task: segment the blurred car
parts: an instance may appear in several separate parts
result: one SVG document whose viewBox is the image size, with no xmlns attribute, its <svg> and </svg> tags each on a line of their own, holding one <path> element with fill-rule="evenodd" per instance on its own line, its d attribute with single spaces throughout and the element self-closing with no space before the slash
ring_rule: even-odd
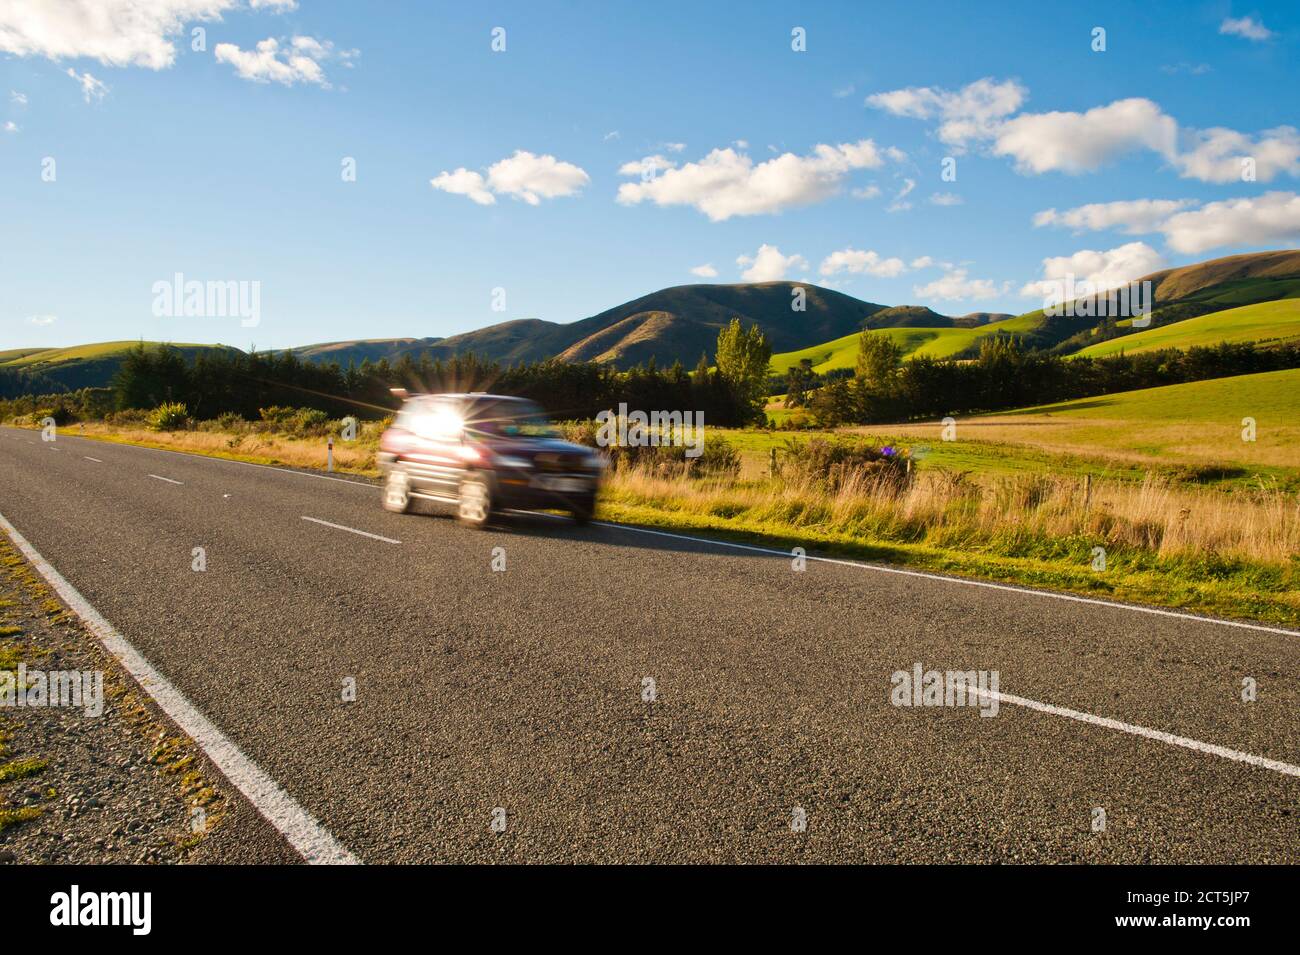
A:
<svg viewBox="0 0 1300 955">
<path fill-rule="evenodd" d="M 409 395 L 391 425 L 381 436 L 377 461 L 384 478 L 383 506 L 393 512 L 406 513 L 420 500 L 453 508 L 462 523 L 480 527 L 488 523 L 494 512 L 506 509 L 559 509 L 568 511 L 579 524 L 591 520 L 606 461 L 590 448 L 562 440 L 537 404 L 519 398 L 478 393 Z"/>
</svg>

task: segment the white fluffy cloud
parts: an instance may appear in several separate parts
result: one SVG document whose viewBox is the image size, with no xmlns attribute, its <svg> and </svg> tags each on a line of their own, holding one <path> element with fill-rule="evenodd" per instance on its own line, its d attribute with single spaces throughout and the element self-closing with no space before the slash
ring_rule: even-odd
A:
<svg viewBox="0 0 1300 955">
<path fill-rule="evenodd" d="M 12 103 L 17 106 L 26 106 L 28 103 L 28 99 L 26 95 L 17 91 L 11 90 L 10 95 L 11 104 Z"/>
<path fill-rule="evenodd" d="M 465 196 L 478 204 L 489 205 L 495 203 L 497 195 L 507 195 L 535 206 L 544 198 L 549 199 L 577 194 L 589 181 L 588 173 L 576 165 L 558 160 L 553 155 L 539 155 L 518 149 L 513 155 L 499 161 L 488 168 L 486 176 L 462 167 L 452 172 L 445 171 L 429 181 L 434 189 Z"/>
<path fill-rule="evenodd" d="M 1174 163 L 1183 177 L 1216 183 L 1242 182 L 1247 159 L 1254 167 L 1255 180 L 1269 182 L 1281 173 L 1300 177 L 1300 135 L 1294 127 L 1282 126 L 1264 131 L 1254 138 L 1230 129 L 1218 127 L 1191 133 L 1187 138 L 1189 147 L 1175 157 Z"/>
<path fill-rule="evenodd" d="M 286 46 L 273 37 L 258 42 L 253 50 L 244 50 L 232 43 L 220 43 L 213 49 L 217 62 L 231 63 L 239 77 L 255 82 L 289 85 L 300 83 L 317 85 L 327 89 L 331 88 L 321 63 L 331 60 L 337 60 L 347 67 L 358 52 L 354 50 L 336 51 L 332 42 L 301 35 L 292 37 Z"/>
<path fill-rule="evenodd" d="M 763 244 L 753 256 L 743 255 L 737 258 L 737 264 L 743 267 L 747 267 L 741 276 L 743 280 L 750 282 L 758 282 L 775 281 L 783 279 L 789 271 L 796 268 L 805 270 L 809 267 L 807 260 L 797 254 L 787 256 L 782 254 L 776 246 Z"/>
<path fill-rule="evenodd" d="M 1133 151 L 1154 153 L 1186 178 L 1219 183 L 1243 181 L 1243 159 L 1253 160 L 1256 180 L 1267 182 L 1284 173 L 1300 177 L 1300 134 L 1291 126 L 1281 126 L 1253 136 L 1227 128 L 1183 129 L 1152 100 L 1132 97 L 1082 111 L 1017 112 L 1027 93 L 1016 81 L 983 79 L 955 91 L 927 87 L 902 89 L 871 95 L 866 104 L 899 115 L 937 122 L 937 136 L 958 151 L 970 144 L 980 144 L 991 154 L 1009 157 L 1023 174 L 1092 172 Z"/>
<path fill-rule="evenodd" d="M 1087 204 L 1060 212 L 1054 208 L 1038 212 L 1033 218 L 1033 224 L 1038 227 L 1051 225 L 1067 227 L 1076 231 L 1099 231 L 1115 229 L 1128 234 L 1147 234 L 1158 231 L 1161 225 L 1173 214 L 1195 204 L 1195 200 L 1140 199 Z"/>
<path fill-rule="evenodd" d="M 922 119 L 938 118 L 938 133 L 940 140 L 961 152 L 971 141 L 991 138 L 1006 117 L 1018 111 L 1027 96 L 1027 89 L 1015 80 L 997 81 L 986 78 L 971 83 L 956 92 L 930 87 L 911 87 L 868 96 L 865 104 L 896 115 Z"/>
<path fill-rule="evenodd" d="M 98 101 L 102 100 L 108 92 L 108 88 L 104 83 L 93 76 L 89 72 L 78 74 L 74 68 L 67 68 L 66 75 L 78 82 L 81 87 L 85 101 L 89 103 L 93 100 Z"/>
<path fill-rule="evenodd" d="M 176 53 L 172 40 L 188 22 L 219 19 L 222 13 L 237 7 L 237 0 L 6 0 L 0 7 L 0 51 L 20 56 L 37 55 L 52 59 L 89 58 L 110 66 L 140 66 L 157 70 L 172 66 Z"/>
<path fill-rule="evenodd" d="M 971 279 L 966 268 L 953 268 L 946 271 L 943 276 L 925 285 L 913 286 L 913 292 L 918 298 L 936 300 L 979 300 L 996 298 L 1001 294 L 997 285 L 990 279 Z"/>
<path fill-rule="evenodd" d="M 1067 281 L 1076 287 L 1082 285 L 1092 291 L 1103 291 L 1123 286 L 1164 266 L 1164 259 L 1157 251 L 1143 242 L 1138 241 L 1105 251 L 1081 250 L 1069 256 L 1049 257 L 1042 261 L 1043 270 L 1041 279 L 1027 284 L 1020 290 L 1023 296 L 1042 297 L 1046 301 L 1060 301 Z"/>
<path fill-rule="evenodd" d="M 1258 197 L 1227 200 L 1209 203 L 1198 209 L 1177 213 L 1164 222 L 1160 227 L 1170 248 L 1185 254 L 1196 254 L 1218 246 L 1263 245 L 1297 241 L 1300 237 L 1300 196 L 1293 192 L 1271 192 Z"/>
<path fill-rule="evenodd" d="M 883 258 L 873 250 L 857 250 L 850 247 L 830 253 L 820 264 L 819 273 L 823 276 L 830 276 L 843 272 L 855 274 L 868 274 L 878 277 L 894 277 L 903 273 L 906 269 L 906 264 L 898 257 Z"/>
<path fill-rule="evenodd" d="M 1235 35 L 1258 42 L 1266 41 L 1274 35 L 1262 22 L 1250 16 L 1238 18 L 1226 17 L 1219 26 L 1219 33 L 1225 35 Z"/>
<path fill-rule="evenodd" d="M 718 273 L 717 269 L 711 264 L 703 264 L 690 269 L 691 274 L 705 278 L 710 278 L 717 277 Z"/>
<path fill-rule="evenodd" d="M 1300 238 L 1300 196 L 1293 192 L 1274 191 L 1257 197 L 1217 201 L 1202 205 L 1196 200 L 1133 200 L 1085 205 L 1060 212 L 1050 208 L 1034 215 L 1035 226 L 1060 225 L 1080 231 L 1113 229 L 1130 234 L 1162 233 L 1169 249 L 1191 255 L 1222 246 L 1263 245 L 1292 242 Z"/>
<path fill-rule="evenodd" d="M 1056 112 L 1019 115 L 1001 126 L 993 146 L 993 153 L 1013 157 L 1020 171 L 1038 174 L 1050 171 L 1073 173 L 1092 171 L 1125 153 L 1144 148 L 1154 151 L 1167 158 L 1174 157 L 1177 143 L 1177 124 L 1173 118 L 1165 115 L 1157 104 L 1147 99 L 1130 98 L 1082 112 Z"/>
<path fill-rule="evenodd" d="M 16 123 L 12 121 L 5 121 L 3 128 L 4 132 L 9 133 L 16 133 L 20 131 Z"/>
<path fill-rule="evenodd" d="M 647 200 L 661 206 L 686 205 L 694 207 L 714 221 L 723 221 L 732 217 L 772 213 L 821 201 L 838 191 L 845 177 L 854 170 L 881 167 L 888 158 L 902 157 L 898 150 L 878 148 L 871 139 L 852 143 L 815 146 L 811 155 L 799 156 L 788 152 L 756 165 L 748 155 L 731 148 L 713 150 L 701 160 L 680 165 L 661 156 L 651 156 L 623 167 L 623 175 L 642 175 L 642 181 L 621 184 L 616 201 L 630 206 Z M 647 163 L 655 164 L 651 174 L 646 173 Z"/>
<path fill-rule="evenodd" d="M 39 315 L 32 315 L 27 318 L 28 323 L 39 326 L 48 326 L 54 324 L 57 320 L 57 316 L 50 314 L 43 314 Z"/>
<path fill-rule="evenodd" d="M 961 196 L 950 192 L 937 192 L 930 195 L 928 200 L 931 204 L 941 206 L 954 206 L 963 204 L 964 200 Z"/>
</svg>

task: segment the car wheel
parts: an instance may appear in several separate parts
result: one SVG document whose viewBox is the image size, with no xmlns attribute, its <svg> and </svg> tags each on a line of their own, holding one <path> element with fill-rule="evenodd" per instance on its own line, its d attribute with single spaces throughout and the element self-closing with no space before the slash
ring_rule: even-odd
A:
<svg viewBox="0 0 1300 955">
<path fill-rule="evenodd" d="M 409 489 L 409 478 L 405 473 L 393 468 L 389 472 L 384 488 L 383 505 L 385 509 L 395 513 L 407 513 L 411 507 L 411 499 Z"/>
<path fill-rule="evenodd" d="M 569 508 L 573 521 L 581 526 L 590 522 L 594 516 L 595 506 L 595 495 L 574 498 Z"/>
<path fill-rule="evenodd" d="M 484 479 L 475 475 L 469 475 L 460 483 L 457 513 L 459 521 L 467 526 L 482 527 L 487 524 L 491 514 L 492 501 L 490 488 Z"/>
</svg>

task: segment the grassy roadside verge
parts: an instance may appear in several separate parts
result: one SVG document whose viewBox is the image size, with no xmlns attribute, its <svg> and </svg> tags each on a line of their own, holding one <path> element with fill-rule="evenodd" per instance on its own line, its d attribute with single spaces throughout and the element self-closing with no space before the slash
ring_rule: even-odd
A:
<svg viewBox="0 0 1300 955">
<path fill-rule="evenodd" d="M 655 528 L 708 535 L 785 550 L 798 546 L 815 553 L 1205 614 L 1292 626 L 1300 626 L 1300 557 L 1294 547 L 1300 511 L 1289 495 L 1273 491 L 1250 502 L 1244 492 L 1137 483 L 1132 475 L 1108 484 L 1097 482 L 1092 510 L 1078 509 L 1072 476 L 1051 478 L 1031 473 L 995 473 L 993 487 L 980 490 L 962 482 L 945 484 L 936 469 L 934 482 L 905 500 L 881 500 L 866 489 L 837 494 L 757 479 L 670 479 L 634 472 L 612 474 L 601 500 L 599 518 Z M 233 446 L 226 436 L 209 432 L 153 432 L 89 424 L 83 436 L 109 442 L 202 454 L 250 463 L 324 471 L 323 440 L 267 435 Z M 340 462 L 340 441 L 335 446 L 336 472 L 374 478 L 374 438 L 368 434 L 348 448 L 346 463 Z M 1101 543 L 1107 550 L 1105 571 L 1093 570 L 1093 548 Z M 741 441 L 738 449 L 757 458 L 764 452 Z M 753 441 L 769 441 L 761 432 Z"/>
<path fill-rule="evenodd" d="M 871 539 L 827 529 L 773 521 L 758 523 L 741 516 L 707 515 L 676 509 L 663 500 L 643 499 L 619 491 L 616 483 L 601 503 L 598 516 L 605 520 L 685 533 L 696 533 L 779 550 L 802 547 L 810 553 L 886 564 L 948 575 L 1065 592 L 1089 597 L 1286 626 L 1300 626 L 1300 574 L 1283 568 L 1257 568 L 1245 564 L 1211 578 L 1199 577 L 1192 561 L 1157 561 L 1131 566 L 1110 564 L 1104 575 L 1093 572 L 1087 558 L 1021 557 L 912 543 Z"/>
</svg>

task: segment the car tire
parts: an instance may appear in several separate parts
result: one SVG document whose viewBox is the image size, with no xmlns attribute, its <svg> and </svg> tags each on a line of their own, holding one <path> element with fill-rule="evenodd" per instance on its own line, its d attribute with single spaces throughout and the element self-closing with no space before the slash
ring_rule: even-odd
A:
<svg viewBox="0 0 1300 955">
<path fill-rule="evenodd" d="M 593 519 L 595 510 L 595 495 L 588 495 L 573 500 L 570 504 L 569 510 L 574 523 L 581 525 L 585 525 Z"/>
<path fill-rule="evenodd" d="M 490 486 L 484 478 L 476 474 L 472 474 L 465 477 L 460 483 L 457 507 L 457 515 L 459 522 L 467 526 L 479 528 L 486 526 L 491 518 L 492 510 L 492 495 Z"/>
<path fill-rule="evenodd" d="M 383 505 L 386 510 L 396 513 L 407 513 L 411 511 L 412 502 L 409 486 L 409 478 L 404 472 L 394 468 L 389 470 L 383 492 Z"/>
</svg>

